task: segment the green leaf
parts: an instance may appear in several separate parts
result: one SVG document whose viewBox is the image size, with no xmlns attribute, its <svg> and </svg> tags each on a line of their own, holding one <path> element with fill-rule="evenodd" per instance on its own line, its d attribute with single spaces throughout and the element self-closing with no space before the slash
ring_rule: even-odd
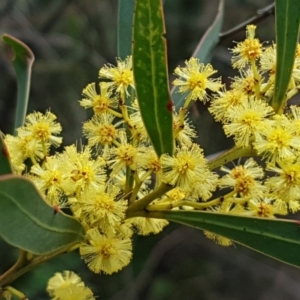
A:
<svg viewBox="0 0 300 300">
<path fill-rule="evenodd" d="M 4 175 L 0 177 L 0 236 L 9 244 L 38 255 L 45 254 L 64 248 L 69 245 L 71 246 L 83 240 L 84 233 L 83 228 L 79 222 L 73 218 L 60 212 L 56 212 L 53 207 L 49 206 L 43 199 L 31 181 L 20 176 L 8 175 Z"/>
<path fill-rule="evenodd" d="M 7 147 L 3 139 L 2 133 L 0 131 L 0 175 L 9 174 L 13 173 L 12 168 L 10 163 L 9 154 Z"/>
<path fill-rule="evenodd" d="M 118 23 L 118 55 L 121 59 L 125 59 L 127 56 L 131 55 L 132 49 L 132 28 L 133 20 L 134 6 L 135 0 L 119 0 Z"/>
<path fill-rule="evenodd" d="M 10 45 L 14 53 L 13 61 L 13 65 L 15 69 L 17 80 L 18 86 L 17 105 L 16 110 L 15 125 L 15 129 L 23 125 L 26 116 L 28 103 L 29 94 L 31 78 L 31 71 L 34 60 L 34 56 L 32 52 L 29 47 L 19 40 L 14 37 L 7 34 L 3 34 L 3 40 L 9 45 Z"/>
<path fill-rule="evenodd" d="M 202 37 L 191 57 L 199 58 L 202 63 L 209 63 L 211 60 L 214 48 L 215 48 L 219 41 L 219 36 L 221 32 L 223 22 L 224 10 L 224 0 L 219 0 L 219 3 L 217 13 L 213 22 Z M 172 98 L 175 104 L 175 106 L 178 110 L 182 106 L 184 101 L 185 95 L 178 93 L 178 87 L 173 87 L 171 92 Z"/>
<path fill-rule="evenodd" d="M 130 0 L 122 1 L 124 0 L 119 0 L 118 23 L 118 57 L 123 60 L 132 54 L 132 30 L 133 22 L 134 8 L 135 0 Z M 126 105 L 130 106 L 135 97 L 135 92 L 133 88 L 129 86 L 129 95 L 126 95 L 126 100 L 125 98 Z M 128 125 L 124 124 L 124 128 L 128 129 Z M 130 134 L 130 130 L 127 130 L 127 134 L 131 135 Z"/>
<path fill-rule="evenodd" d="M 292 73 L 296 48 L 297 46 L 299 34 L 300 14 L 300 0 L 275 0 L 276 24 L 276 39 L 277 59 L 276 63 L 275 86 L 274 96 L 272 102 L 272 106 L 276 112 L 281 112 L 284 107 L 286 98 L 286 94 Z"/>
<path fill-rule="evenodd" d="M 289 264 L 300 267 L 300 222 L 291 220 L 245 217 L 223 214 L 198 211 L 164 211 L 160 212 L 150 212 L 148 217 L 158 218 L 162 218 L 179 223 L 200 229 L 210 231 L 228 238 L 236 242 L 273 258 Z"/>
<path fill-rule="evenodd" d="M 154 148 L 158 156 L 164 153 L 172 154 L 174 141 L 173 136 L 172 111 L 172 103 L 170 96 L 168 85 L 168 78 L 166 44 L 164 36 L 165 30 L 162 4 L 160 0 L 137 0 L 135 10 L 133 36 L 133 68 L 136 91 L 142 118 Z"/>
<path fill-rule="evenodd" d="M 135 0 L 119 0 L 118 23 L 118 56 L 123 60 L 132 54 L 132 30 Z M 129 167 L 126 170 L 126 177 L 125 194 L 132 190 L 133 185 L 134 181 L 133 172 Z M 135 98 L 135 90 L 130 86 L 128 90 L 130 95 L 126 95 L 125 102 L 127 106 L 131 106 L 131 104 Z M 132 136 L 130 129 L 128 128 L 128 124 L 124 123 L 123 125 L 126 130 L 128 140 L 130 140 Z"/>
</svg>

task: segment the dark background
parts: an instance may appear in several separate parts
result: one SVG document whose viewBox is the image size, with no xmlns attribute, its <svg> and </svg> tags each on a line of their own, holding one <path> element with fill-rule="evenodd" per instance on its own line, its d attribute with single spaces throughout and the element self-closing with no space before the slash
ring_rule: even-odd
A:
<svg viewBox="0 0 300 300">
<path fill-rule="evenodd" d="M 20 288 L 31 299 L 47 299 L 44 290 L 48 280 L 55 272 L 67 269 L 76 271 L 102 300 L 143 300 L 186 299 L 190 300 L 203 299 L 244 299 L 275 300 L 300 298 L 300 273 L 298 269 L 273 260 L 238 245 L 224 248 L 205 238 L 202 232 L 173 224 L 157 236 L 143 237 L 134 237 L 134 257 L 132 263 L 120 273 L 112 276 L 96 275 L 90 272 L 76 253 L 67 254 L 49 262 L 22 277 L 16 282 L 15 287 Z M 64 144 L 68 145 L 80 139 L 82 122 L 87 119 L 86 111 L 78 105 L 82 89 L 89 83 L 97 80 L 99 68 L 106 62 L 115 63 L 117 34 L 117 0 L 63 0 L 59 1 L 33 0 L 1 0 L 0 5 L 0 34 L 7 33 L 17 37 L 30 46 L 36 57 L 33 69 L 29 111 L 37 110 L 43 112 L 50 107 L 57 116 L 63 127 Z M 165 5 L 169 67 L 171 75 L 175 67 L 190 57 L 199 40 L 214 18 L 218 5 L 217 1 L 193 0 L 166 0 Z M 0 129 L 7 134 L 12 131 L 16 93 L 16 85 L 14 71 L 10 62 L 7 48 L 0 43 Z M 192 114 L 196 126 L 199 130 L 199 142 L 205 144 L 206 153 L 213 153 L 229 146 L 231 142 L 224 138 L 219 126 L 215 125 L 212 120 L 206 122 L 207 126 L 203 128 L 201 121 L 205 116 L 205 106 L 197 105 L 192 108 Z M 257 10 L 271 4 L 271 0 L 226 0 L 224 26 L 224 31 L 237 25 L 255 14 Z M 225 83 L 237 73 L 230 68 L 230 56 L 227 48 L 235 46 L 232 41 L 241 41 L 246 34 L 242 31 L 222 39 L 215 51 L 212 63 Z M 269 16 L 258 24 L 257 35 L 263 41 L 274 41 L 274 16 Z M 0 240 L 0 269 L 1 273 L 11 265 L 16 258 L 17 252 Z"/>
</svg>

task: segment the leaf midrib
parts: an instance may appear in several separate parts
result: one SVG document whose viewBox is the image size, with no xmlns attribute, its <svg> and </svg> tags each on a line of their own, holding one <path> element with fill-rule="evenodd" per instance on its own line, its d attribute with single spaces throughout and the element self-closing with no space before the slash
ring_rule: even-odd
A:
<svg viewBox="0 0 300 300">
<path fill-rule="evenodd" d="M 197 224 L 205 223 L 211 225 L 213 225 L 238 231 L 240 232 L 243 231 L 242 227 L 235 225 L 217 221 L 214 221 L 208 220 L 204 218 L 194 218 L 188 217 L 190 218 L 188 219 Z M 246 227 L 246 232 L 249 233 L 255 234 L 255 235 L 268 237 L 276 240 L 285 241 L 296 245 L 300 245 L 300 239 L 298 243 L 293 239 L 282 237 L 279 238 L 279 235 L 275 235 L 264 231 L 260 231 L 256 230 Z M 178 219 L 175 215 L 175 218 L 167 214 L 166 217 L 168 220 L 176 222 L 183 224 L 191 224 L 189 223 L 184 221 L 184 219 L 182 222 L 182 217 L 179 216 Z M 196 227 L 198 226 L 193 224 L 194 225 L 191 226 Z M 285 221 L 289 224 L 293 223 Z M 299 230 L 299 237 L 300 235 L 300 228 Z M 261 221 L 263 220 L 258 220 Z M 270 221 L 272 220 L 267 220 Z"/>
<path fill-rule="evenodd" d="M 41 227 L 53 232 L 62 233 L 67 233 L 78 234 L 78 232 L 77 231 L 69 230 L 61 229 L 63 228 L 54 227 L 45 223 L 43 223 L 37 218 L 32 215 L 28 210 L 24 209 L 24 207 L 20 205 L 18 201 L 17 201 L 12 197 L 2 191 L 0 191 L 0 195 L 4 196 L 7 200 L 12 202 L 20 211 L 36 224 Z"/>
<path fill-rule="evenodd" d="M 153 32 L 151 29 L 152 24 L 153 26 L 152 19 L 151 9 L 149 9 L 149 16 L 148 16 L 150 21 L 148 24 L 148 29 L 150 33 L 149 45 L 151 50 L 150 52 L 151 58 L 151 68 L 152 74 L 151 78 L 152 82 L 152 88 L 155 101 L 154 102 L 155 119 L 156 127 L 158 130 L 160 143 L 161 149 L 161 153 L 165 153 L 163 145 L 164 145 L 162 133 L 162 131 L 159 125 L 160 125 L 158 114 L 157 95 L 158 95 L 156 87 L 155 74 L 156 74 L 155 69 L 156 71 L 155 60 L 156 62 L 155 57 L 156 52 L 152 50 L 151 43 L 152 45 L 153 39 Z M 148 4 L 150 7 L 150 1 L 152 0 L 148 0 Z"/>
</svg>

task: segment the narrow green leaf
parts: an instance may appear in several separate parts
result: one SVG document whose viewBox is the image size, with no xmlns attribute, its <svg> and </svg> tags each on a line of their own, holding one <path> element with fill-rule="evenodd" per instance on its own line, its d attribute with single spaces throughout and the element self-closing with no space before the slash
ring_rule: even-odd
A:
<svg viewBox="0 0 300 300">
<path fill-rule="evenodd" d="M 172 221 L 200 229 L 210 231 L 228 238 L 236 242 L 268 256 L 281 261 L 295 266 L 300 267 L 300 222 L 291 220 L 245 217 L 198 211 L 165 211 L 161 212 L 150 212 L 148 216 L 159 218 L 165 218 Z"/>
<path fill-rule="evenodd" d="M 7 147 L 3 139 L 2 133 L 0 131 L 0 175 L 9 174 L 13 173 L 12 168 L 10 163 L 9 154 Z"/>
<path fill-rule="evenodd" d="M 123 60 L 128 56 L 132 55 L 132 33 L 134 9 L 135 0 L 119 0 L 118 23 L 118 57 Z M 129 86 L 129 95 L 126 96 L 126 105 L 130 106 L 135 97 L 135 93 L 133 89 Z M 130 134 L 130 130 L 127 130 L 127 133 Z M 126 124 L 124 126 L 126 129 Z"/>
<path fill-rule="evenodd" d="M 128 56 L 132 54 L 132 28 L 133 22 L 134 6 L 135 0 L 119 0 L 118 23 L 118 55 L 121 59 L 125 59 Z"/>
<path fill-rule="evenodd" d="M 210 27 L 207 29 L 205 33 L 200 40 L 195 50 L 192 55 L 192 57 L 199 58 L 202 63 L 209 63 L 211 60 L 214 48 L 215 48 L 219 41 L 219 36 L 221 32 L 223 22 L 224 10 L 224 0 L 219 0 L 218 10 L 214 20 Z M 178 93 L 178 87 L 173 87 L 171 93 L 175 106 L 178 110 L 182 106 L 184 101 L 185 95 Z"/>
<path fill-rule="evenodd" d="M 276 112 L 281 112 L 284 107 L 286 98 L 286 94 L 292 73 L 296 48 L 297 46 L 299 34 L 300 14 L 300 0 L 275 0 L 276 32 L 276 39 L 277 59 L 276 63 L 275 86 L 274 96 L 272 102 L 272 106 Z"/>
<path fill-rule="evenodd" d="M 32 52 L 29 47 L 19 40 L 12 36 L 4 34 L 2 39 L 9 45 L 10 45 L 14 53 L 13 61 L 13 65 L 15 69 L 17 80 L 18 86 L 17 105 L 16 110 L 15 125 L 15 129 L 23 125 L 26 116 L 28 103 L 29 94 L 31 78 L 31 71 L 34 60 L 34 56 Z"/>
<path fill-rule="evenodd" d="M 0 236 L 9 244 L 38 255 L 45 254 L 64 248 L 68 245 L 71 246 L 83 240 L 83 229 L 80 223 L 73 218 L 60 212 L 55 212 L 55 210 L 44 201 L 38 191 L 30 180 L 24 178 L 19 176 L 9 175 L 4 175 L 0 177 Z"/>
<path fill-rule="evenodd" d="M 172 103 L 169 92 L 166 47 L 166 42 L 164 36 L 165 30 L 162 4 L 160 0 L 137 0 L 135 8 L 133 36 L 133 68 L 136 91 L 142 118 L 154 148 L 158 156 L 164 153 L 172 154 L 174 141 L 173 137 L 172 110 Z"/>
<path fill-rule="evenodd" d="M 135 0 L 119 0 L 118 23 L 118 55 L 123 61 L 128 56 L 132 55 L 132 32 L 134 9 Z M 134 181 L 133 172 L 129 167 L 126 170 L 126 177 L 125 194 L 132 190 L 133 185 Z M 133 88 L 129 86 L 129 95 L 126 95 L 125 104 L 130 107 L 132 102 L 135 98 L 135 92 Z M 132 135 L 126 123 L 122 124 L 126 130 L 128 141 Z"/>
</svg>

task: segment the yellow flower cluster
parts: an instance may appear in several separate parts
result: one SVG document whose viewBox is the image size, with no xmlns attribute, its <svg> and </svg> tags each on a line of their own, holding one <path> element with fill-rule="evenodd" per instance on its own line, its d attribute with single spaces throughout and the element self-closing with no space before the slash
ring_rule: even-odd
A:
<svg viewBox="0 0 300 300">
<path fill-rule="evenodd" d="M 210 78 L 216 72 L 210 64 L 204 65 L 196 57 L 186 61 L 185 67 L 176 67 L 175 74 L 179 76 L 173 83 L 185 97 L 184 105 L 177 111 L 173 110 L 173 132 L 175 147 L 174 153 L 166 153 L 158 158 L 151 144 L 141 116 L 135 94 L 131 57 L 117 61 L 117 66 L 106 65 L 99 70 L 100 84 L 90 83 L 82 91 L 83 98 L 78 102 L 84 109 L 93 109 L 93 116 L 83 124 L 83 134 L 87 139 L 87 146 L 70 145 L 64 148 L 63 152 L 50 155 L 50 145 L 57 147 L 61 142 L 59 135 L 61 128 L 52 112 L 30 114 L 16 137 L 6 135 L 6 140 L 16 172 L 31 178 L 50 205 L 61 208 L 68 207 L 85 228 L 86 236 L 79 248 L 79 252 L 91 270 L 97 273 L 113 274 L 128 265 L 132 257 L 132 237 L 134 233 L 145 235 L 158 233 L 169 223 L 165 220 L 143 217 L 131 208 L 146 203 L 141 212 L 168 209 L 196 209 L 249 216 L 270 217 L 300 210 L 300 108 L 291 105 L 284 113 L 276 113 L 269 103 L 274 93 L 274 71 L 276 67 L 276 44 L 265 48 L 255 36 L 255 26 L 247 26 L 247 38 L 233 49 L 232 67 L 239 69 L 239 76 L 235 77 L 227 90 L 221 83 L 220 78 Z M 254 157 L 236 161 L 230 166 L 222 157 L 208 162 L 201 147 L 194 142 L 197 133 L 188 118 L 187 110 L 192 100 L 212 101 L 209 110 L 216 120 L 222 122 L 225 134 L 234 139 L 236 145 L 233 150 Z M 295 94 L 299 86 L 300 56 L 296 55 L 292 77 L 285 101 Z M 232 244 L 229 240 L 206 231 L 206 236 L 225 246 Z M 222 196 L 215 196 L 217 192 L 223 192 Z M 57 297 L 50 287 L 50 293 Z"/>
<path fill-rule="evenodd" d="M 219 188 L 230 188 L 231 191 L 222 198 L 223 203 L 227 203 L 225 210 L 223 204 L 213 207 L 213 210 L 225 213 L 231 213 L 264 217 L 274 217 L 274 215 L 286 215 L 288 211 L 295 212 L 300 210 L 300 196 L 299 192 L 300 182 L 300 170 L 299 166 L 300 148 L 299 120 L 300 108 L 289 104 L 288 100 L 298 92 L 300 64 L 299 55 L 300 44 L 297 49 L 289 86 L 283 101 L 285 108 L 276 113 L 270 104 L 274 94 L 274 89 L 276 65 L 276 44 L 266 47 L 255 37 L 255 26 L 250 24 L 247 28 L 247 37 L 245 41 L 238 43 L 232 51 L 233 56 L 232 61 L 233 67 L 239 69 L 240 76 L 234 78 L 229 89 L 224 88 L 215 96 L 209 109 L 216 121 L 221 121 L 226 135 L 233 138 L 237 149 L 249 150 L 254 157 L 245 161 L 243 165 L 236 165 L 231 170 L 224 166 L 220 170 L 228 173 L 219 180 Z"/>
<path fill-rule="evenodd" d="M 62 273 L 56 273 L 53 277 L 49 279 L 47 287 L 47 291 L 52 300 L 93 300 L 97 299 L 93 296 L 93 292 L 89 288 L 85 286 L 81 279 L 78 275 L 71 271 L 65 271 Z"/>
</svg>

